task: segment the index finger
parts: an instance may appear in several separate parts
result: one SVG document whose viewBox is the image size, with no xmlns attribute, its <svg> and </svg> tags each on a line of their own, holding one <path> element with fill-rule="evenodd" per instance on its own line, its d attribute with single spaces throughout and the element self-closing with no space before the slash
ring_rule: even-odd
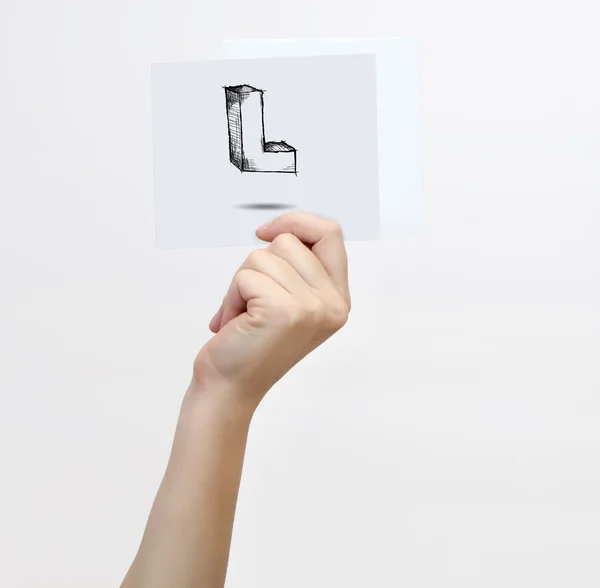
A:
<svg viewBox="0 0 600 588">
<path fill-rule="evenodd" d="M 337 222 L 314 215 L 305 213 L 287 213 L 260 227 L 255 234 L 263 241 L 272 242 L 279 234 L 290 233 L 309 246 L 315 255 L 350 305 L 350 298 L 348 280 L 348 260 L 341 227 Z"/>
</svg>

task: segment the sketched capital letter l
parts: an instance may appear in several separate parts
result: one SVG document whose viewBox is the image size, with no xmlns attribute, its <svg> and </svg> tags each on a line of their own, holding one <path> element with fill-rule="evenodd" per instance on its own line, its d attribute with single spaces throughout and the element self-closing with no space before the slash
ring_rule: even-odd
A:
<svg viewBox="0 0 600 588">
<path fill-rule="evenodd" d="M 230 162 L 242 172 L 287 173 L 296 173 L 296 149 L 284 141 L 276 141 L 266 142 L 264 128 L 264 91 L 245 84 L 243 85 L 225 87 L 229 142 L 229 152 Z"/>
</svg>

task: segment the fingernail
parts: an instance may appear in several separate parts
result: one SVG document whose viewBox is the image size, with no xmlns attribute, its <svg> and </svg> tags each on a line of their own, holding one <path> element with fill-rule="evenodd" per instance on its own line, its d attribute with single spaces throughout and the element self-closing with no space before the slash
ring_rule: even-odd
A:
<svg viewBox="0 0 600 588">
<path fill-rule="evenodd" d="M 257 232 L 264 232 L 272 223 L 272 221 L 270 221 L 260 226 L 257 230 Z"/>
</svg>

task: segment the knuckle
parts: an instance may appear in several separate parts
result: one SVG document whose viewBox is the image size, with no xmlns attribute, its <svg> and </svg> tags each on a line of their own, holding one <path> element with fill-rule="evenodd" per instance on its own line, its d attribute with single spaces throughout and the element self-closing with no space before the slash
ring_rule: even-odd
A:
<svg viewBox="0 0 600 588">
<path fill-rule="evenodd" d="M 299 325 L 303 322 L 304 316 L 303 309 L 294 299 L 288 301 L 282 302 L 279 308 L 279 314 L 286 325 L 290 327 L 295 327 Z"/>
<path fill-rule="evenodd" d="M 330 301 L 317 298 L 304 304 L 302 310 L 302 318 L 304 322 L 312 328 L 321 329 L 329 333 L 337 331 L 345 325 L 348 319 L 349 311 L 347 306 L 343 300 L 337 300 Z"/>
<path fill-rule="evenodd" d="M 347 323 L 349 316 L 349 305 L 340 299 L 329 305 L 328 309 L 326 322 L 328 327 L 336 331 L 342 328 Z"/>
<path fill-rule="evenodd" d="M 337 236 L 342 236 L 343 233 L 342 228 L 339 222 L 335 221 L 329 221 L 328 223 L 327 230 L 329 234 Z"/>
<path fill-rule="evenodd" d="M 305 322 L 306 322 L 312 326 L 317 326 L 322 325 L 327 315 L 325 306 L 321 300 L 317 298 L 313 298 L 303 304 L 303 314 Z"/>
<path fill-rule="evenodd" d="M 289 233 L 283 233 L 276 236 L 273 240 L 272 244 L 277 248 L 287 248 L 295 244 L 299 240 L 293 234 Z"/>
<path fill-rule="evenodd" d="M 307 328 L 331 334 L 339 330 L 347 323 L 349 315 L 349 307 L 341 298 L 330 301 L 314 297 L 301 300 L 289 297 L 289 299 L 281 300 L 278 306 L 277 313 L 283 323 L 289 328 L 300 327 Z"/>
<path fill-rule="evenodd" d="M 249 268 L 244 268 L 237 272 L 235 279 L 237 284 L 243 283 L 247 283 L 250 278 L 254 275 L 254 270 L 253 270 Z"/>
<path fill-rule="evenodd" d="M 249 254 L 247 258 L 246 263 L 249 267 L 259 267 L 264 262 L 266 255 L 266 251 L 263 249 L 258 249 L 253 251 Z"/>
<path fill-rule="evenodd" d="M 350 295 L 348 294 L 349 295 L 345 296 L 344 302 L 346 306 L 347 310 L 348 315 L 349 314 L 352 308 L 352 303 Z"/>
</svg>

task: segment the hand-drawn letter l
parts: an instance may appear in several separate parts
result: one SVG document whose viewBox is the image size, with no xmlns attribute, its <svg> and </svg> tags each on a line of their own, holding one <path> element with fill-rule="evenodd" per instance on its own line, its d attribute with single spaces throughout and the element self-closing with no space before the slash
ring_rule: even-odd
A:
<svg viewBox="0 0 600 588">
<path fill-rule="evenodd" d="M 284 141 L 277 141 L 265 142 L 264 123 L 264 91 L 247 85 L 225 87 L 229 140 L 229 150 L 230 162 L 243 172 L 284 173 L 296 173 L 296 149 Z"/>
</svg>

